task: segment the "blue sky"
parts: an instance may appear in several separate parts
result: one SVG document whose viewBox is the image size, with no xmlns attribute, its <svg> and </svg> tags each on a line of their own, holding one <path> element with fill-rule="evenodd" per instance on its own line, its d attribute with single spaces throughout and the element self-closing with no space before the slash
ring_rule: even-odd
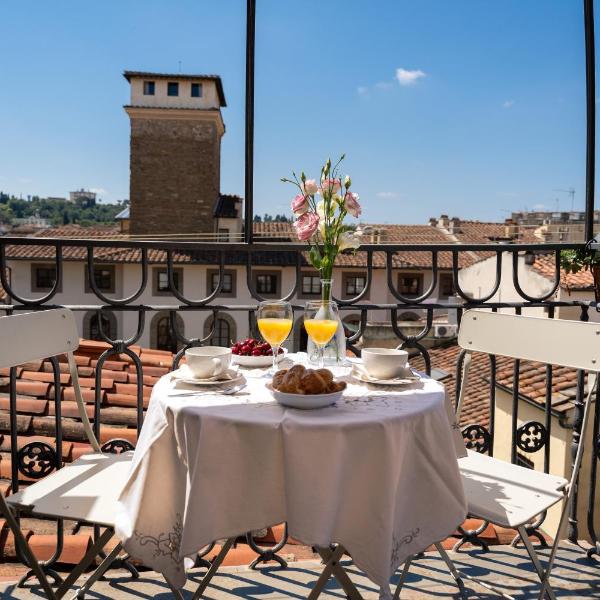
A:
<svg viewBox="0 0 600 600">
<path fill-rule="evenodd" d="M 539 207 L 570 209 L 569 196 L 556 189 L 576 188 L 575 208 L 583 207 L 585 174 L 585 95 L 582 3 L 577 0 L 505 0 L 501 2 L 428 0 L 258 0 L 257 21 L 255 156 L 255 212 L 287 212 L 293 191 L 278 180 L 295 168 L 316 176 L 322 159 L 346 152 L 346 167 L 363 202 L 364 221 L 418 223 L 440 214 L 488 220 L 504 219 L 510 210 Z M 101 2 L 21 0 L 0 2 L 0 135 L 0 190 L 16 193 L 62 196 L 79 187 L 99 189 L 101 197 L 110 202 L 129 196 L 129 123 L 122 106 L 128 102 L 128 85 L 120 73 L 126 69 L 178 72 L 204 72 L 221 74 L 229 107 L 223 110 L 227 131 L 223 140 L 221 191 L 244 194 L 243 138 L 245 1 L 239 0 L 106 0 Z"/>
</svg>

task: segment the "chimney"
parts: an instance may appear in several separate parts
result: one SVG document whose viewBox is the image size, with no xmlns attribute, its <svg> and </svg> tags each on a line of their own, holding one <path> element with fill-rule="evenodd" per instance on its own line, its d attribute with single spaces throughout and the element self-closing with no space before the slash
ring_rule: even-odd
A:
<svg viewBox="0 0 600 600">
<path fill-rule="evenodd" d="M 441 215 L 438 221 L 437 226 L 441 228 L 447 229 L 449 226 L 449 220 L 448 215 Z"/>
<path fill-rule="evenodd" d="M 448 229 L 451 234 L 455 233 L 455 232 L 459 231 L 459 227 L 461 222 L 459 218 L 455 217 L 454 217 L 449 220 L 449 224 Z"/>
</svg>

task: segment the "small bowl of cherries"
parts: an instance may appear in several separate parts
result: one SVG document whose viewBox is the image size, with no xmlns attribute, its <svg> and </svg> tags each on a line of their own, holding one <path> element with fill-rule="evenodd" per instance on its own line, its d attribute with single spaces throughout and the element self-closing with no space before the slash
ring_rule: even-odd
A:
<svg viewBox="0 0 600 600">
<path fill-rule="evenodd" d="M 272 365 L 273 357 L 272 349 L 268 343 L 264 343 L 253 338 L 249 338 L 237 342 L 231 346 L 233 363 L 244 367 L 257 368 L 264 368 Z M 287 349 L 279 348 L 279 361 L 287 353 Z"/>
</svg>

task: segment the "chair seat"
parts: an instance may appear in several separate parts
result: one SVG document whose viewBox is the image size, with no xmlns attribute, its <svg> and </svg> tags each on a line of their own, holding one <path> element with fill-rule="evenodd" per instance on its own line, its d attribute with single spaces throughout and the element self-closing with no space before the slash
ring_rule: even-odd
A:
<svg viewBox="0 0 600 600">
<path fill-rule="evenodd" d="M 110 527 L 114 526 L 116 503 L 128 477 L 133 451 L 119 454 L 95 454 L 85 455 L 68 465 L 6 499 L 9 504 L 22 509 L 29 509 L 33 514 L 87 522 Z"/>
<path fill-rule="evenodd" d="M 514 528 L 524 524 L 540 513 L 563 499 L 565 486 L 568 482 L 566 479 L 516 465 L 475 452 L 469 451 L 466 457 L 458 459 L 463 484 L 468 502 L 468 512 L 474 517 L 490 521 L 503 527 Z"/>
</svg>

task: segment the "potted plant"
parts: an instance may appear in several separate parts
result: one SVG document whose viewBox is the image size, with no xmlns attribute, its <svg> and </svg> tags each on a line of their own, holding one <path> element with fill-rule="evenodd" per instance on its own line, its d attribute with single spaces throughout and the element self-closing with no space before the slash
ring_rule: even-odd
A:
<svg viewBox="0 0 600 600">
<path fill-rule="evenodd" d="M 591 248 L 591 242 L 596 240 L 591 240 L 582 248 L 565 250 L 561 251 L 561 268 L 568 274 L 575 274 L 583 270 L 587 270 L 591 272 L 594 280 L 595 298 L 596 302 L 600 302 L 600 251 Z"/>
</svg>

